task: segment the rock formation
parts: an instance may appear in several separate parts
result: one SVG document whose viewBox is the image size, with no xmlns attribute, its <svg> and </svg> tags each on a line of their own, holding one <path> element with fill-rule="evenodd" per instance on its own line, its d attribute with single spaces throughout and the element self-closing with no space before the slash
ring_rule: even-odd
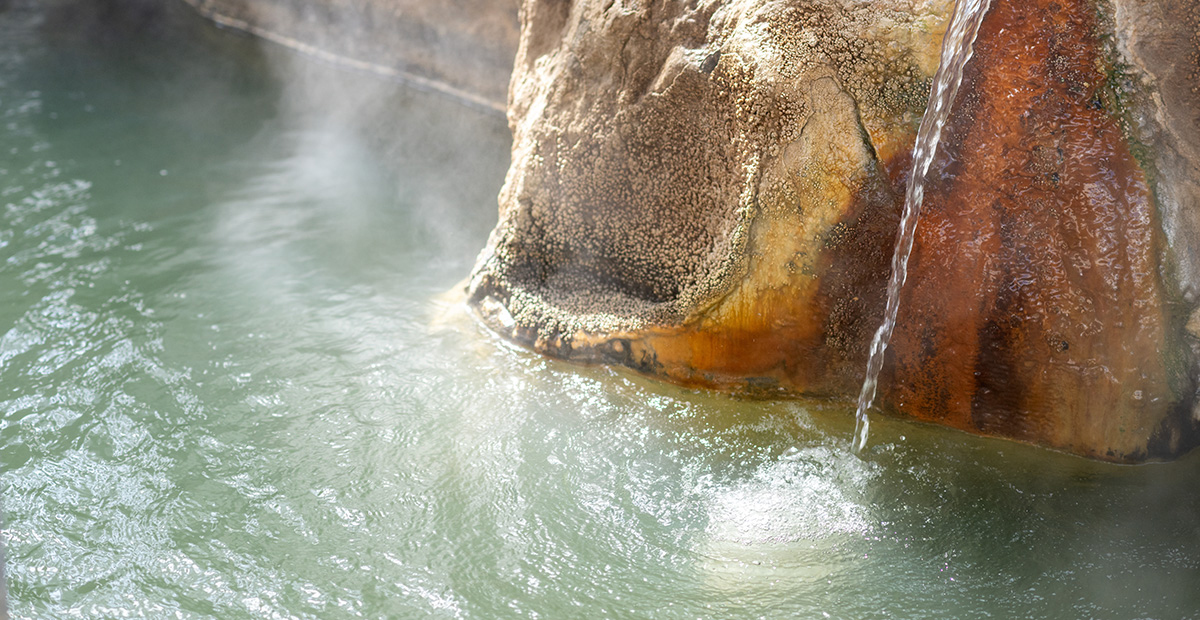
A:
<svg viewBox="0 0 1200 620">
<path fill-rule="evenodd" d="M 614 364 L 677 383 L 765 397 L 797 395 L 853 396 L 862 378 L 869 340 L 880 320 L 911 147 L 952 5 L 952 0 L 573 0 L 305 0 L 185 0 L 219 23 L 247 30 L 319 58 L 402 80 L 493 110 L 506 107 L 513 135 L 512 165 L 500 197 L 500 219 L 469 280 L 469 302 L 492 329 L 541 353 L 580 362 Z M 985 22 L 928 188 L 896 331 L 881 385 L 882 408 L 913 418 L 1119 462 L 1172 457 L 1200 443 L 1200 8 L 1200 0 L 995 0 Z"/>
<path fill-rule="evenodd" d="M 947 1 L 744 0 L 653 2 L 524 0 L 508 115 L 514 136 L 513 163 L 500 198 L 500 220 L 470 279 L 469 300 L 493 329 L 542 353 L 578 361 L 617 364 L 683 384 L 761 395 L 852 395 L 861 379 L 869 338 L 879 320 L 910 148 L 951 6 Z M 884 407 L 915 418 L 1117 461 L 1170 457 L 1196 444 L 1196 340 L 1186 329 L 1200 293 L 1198 2 L 997 0 L 985 23 L 935 171 L 883 387 Z"/>
<path fill-rule="evenodd" d="M 937 59 L 949 2 L 779 3 L 754 2 L 689 3 L 526 3 L 509 111 L 514 137 L 513 164 L 500 199 L 501 219 L 471 281 L 471 298 L 494 328 L 545 353 L 577 360 L 617 363 L 683 383 L 768 395 L 792 393 L 846 394 L 852 391 L 865 357 L 865 341 L 877 323 L 907 156 Z"/>
<path fill-rule="evenodd" d="M 1195 377 L 1182 338 L 1187 305 L 1163 255 L 1167 247 L 1146 164 L 1137 160 L 1128 124 L 1132 111 L 1121 103 L 1140 91 L 1105 54 L 1102 16 L 1090 2 L 1000 2 L 988 14 L 942 147 L 941 165 L 927 194 L 895 339 L 889 402 L 904 414 L 968 430 L 1026 440 L 1096 457 L 1128 461 L 1173 454 L 1193 442 L 1190 412 Z"/>
</svg>

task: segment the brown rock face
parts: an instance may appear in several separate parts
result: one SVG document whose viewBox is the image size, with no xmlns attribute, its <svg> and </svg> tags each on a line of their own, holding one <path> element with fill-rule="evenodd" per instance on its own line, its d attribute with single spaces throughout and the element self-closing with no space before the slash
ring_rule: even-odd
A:
<svg viewBox="0 0 1200 620">
<path fill-rule="evenodd" d="M 890 402 L 899 410 L 915 417 L 981 433 L 1011 437 L 1101 458 L 1134 460 L 1177 453 L 1190 428 L 1176 410 L 1191 397 L 1178 316 L 1171 316 L 1170 286 L 1164 282 L 1160 258 L 1166 246 L 1147 175 L 1132 154 L 1115 109 L 1118 103 L 1110 81 L 1113 70 L 1102 56 L 1096 10 L 1089 2 L 996 2 L 981 31 L 974 58 L 941 149 L 944 153 L 927 194 L 895 337 Z"/>
<path fill-rule="evenodd" d="M 910 147 L 927 95 L 950 2 L 733 1 L 640 3 L 526 0 L 508 113 L 514 134 L 513 164 L 500 199 L 501 219 L 471 278 L 470 300 L 492 329 L 544 353 L 578 361 L 619 364 L 679 383 L 761 395 L 855 394 L 882 306 Z M 1172 456 L 1196 444 L 1194 339 L 1185 328 L 1200 292 L 1197 118 L 1195 31 L 1196 3 L 1071 0 L 996 1 L 986 19 L 931 179 L 883 388 L 886 408 L 923 420 L 1122 462 Z"/>
</svg>

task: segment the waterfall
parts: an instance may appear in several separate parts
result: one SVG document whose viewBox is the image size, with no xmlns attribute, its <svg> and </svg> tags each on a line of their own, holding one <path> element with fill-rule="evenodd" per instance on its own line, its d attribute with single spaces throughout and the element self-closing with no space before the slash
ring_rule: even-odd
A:
<svg viewBox="0 0 1200 620">
<path fill-rule="evenodd" d="M 956 0 L 950 24 L 944 35 L 939 66 L 935 74 L 931 94 L 918 131 L 913 151 L 913 165 L 908 182 L 903 211 L 893 257 L 884 320 L 873 337 L 865 379 L 858 399 L 853 447 L 856 452 L 862 450 L 867 441 L 869 425 L 867 410 L 872 406 L 886 350 L 895 326 L 899 303 L 899 294 L 906 280 L 908 263 L 923 197 L 925 180 L 962 79 L 963 69 L 973 54 L 973 46 L 981 23 L 991 4 L 991 0 Z"/>
</svg>

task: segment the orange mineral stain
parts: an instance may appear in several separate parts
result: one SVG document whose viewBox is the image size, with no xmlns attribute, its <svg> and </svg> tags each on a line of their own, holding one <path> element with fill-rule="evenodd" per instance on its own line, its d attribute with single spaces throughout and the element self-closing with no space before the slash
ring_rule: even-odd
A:
<svg viewBox="0 0 1200 620">
<path fill-rule="evenodd" d="M 1107 68 L 1101 56 L 1093 8 L 1083 0 L 997 2 L 982 27 L 975 54 L 928 187 L 893 348 L 893 362 L 883 384 L 892 407 L 909 416 L 982 434 L 1003 436 L 1109 460 L 1140 460 L 1155 450 L 1172 453 L 1173 429 L 1163 421 L 1180 399 L 1168 377 L 1166 361 L 1171 352 L 1158 262 L 1163 240 L 1145 174 L 1131 154 L 1119 122 L 1108 109 Z"/>
</svg>

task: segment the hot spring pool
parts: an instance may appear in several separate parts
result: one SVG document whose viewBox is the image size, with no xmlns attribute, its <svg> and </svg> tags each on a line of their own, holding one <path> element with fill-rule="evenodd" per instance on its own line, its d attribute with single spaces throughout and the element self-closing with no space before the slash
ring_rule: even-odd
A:
<svg viewBox="0 0 1200 620">
<path fill-rule="evenodd" d="M 661 385 L 620 372 L 567 366 L 503 344 L 441 297 L 466 276 L 492 225 L 510 144 L 504 121 L 429 95 L 322 67 L 213 28 L 181 9 L 151 16 L 29 0 L 12 0 L 0 13 L 0 482 L 11 614 L 20 618 L 981 618 L 1200 618 L 1200 454 L 1169 464 L 1124 468 L 877 416 L 864 460 L 849 454 L 853 402 L 751 402 Z"/>
</svg>

